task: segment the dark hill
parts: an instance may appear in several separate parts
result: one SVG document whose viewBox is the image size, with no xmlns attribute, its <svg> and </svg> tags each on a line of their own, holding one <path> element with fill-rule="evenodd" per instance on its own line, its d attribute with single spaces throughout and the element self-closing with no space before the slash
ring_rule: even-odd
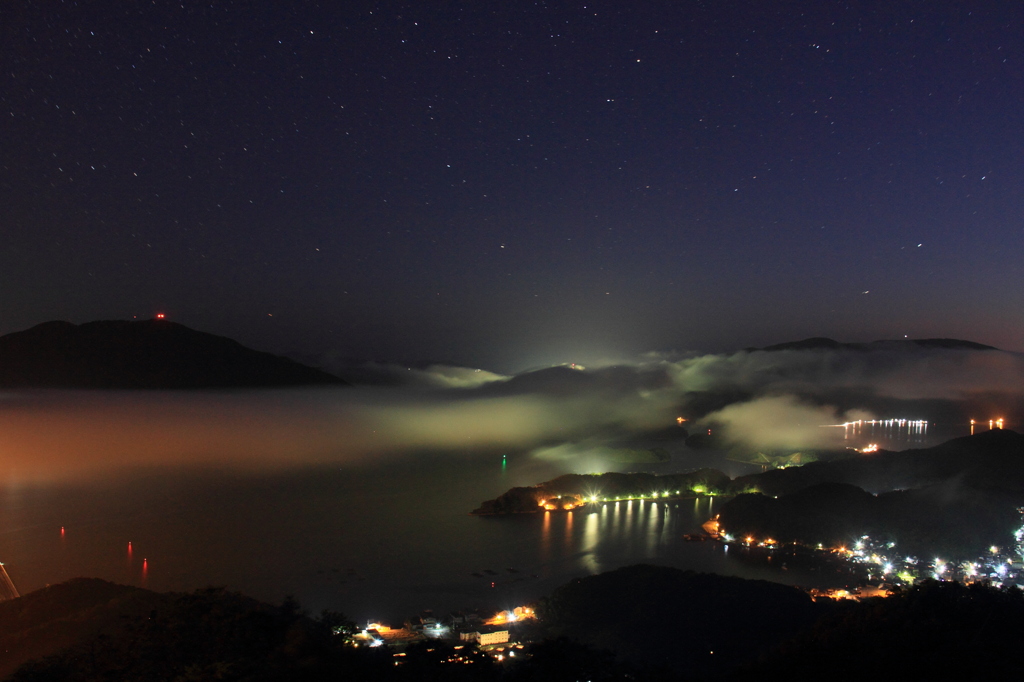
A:
<svg viewBox="0 0 1024 682">
<path fill-rule="evenodd" d="M 29 660 L 50 655 L 100 634 L 108 634 L 119 629 L 125 618 L 141 616 L 157 606 L 164 597 L 153 592 L 96 579 L 78 578 L 41 589 L 17 599 L 0 602 L 0 678 L 6 678 L 21 664 Z"/>
<path fill-rule="evenodd" d="M 730 682 L 758 681 L 827 680 L 834 682 L 873 680 L 1001 680 L 1024 679 L 1024 660 L 1019 653 L 1020 642 L 1024 636 L 1024 594 L 1017 588 L 1001 591 L 976 582 L 968 586 L 955 582 L 929 581 L 889 597 L 850 605 L 822 619 L 811 629 L 755 665 L 727 678 Z"/>
<path fill-rule="evenodd" d="M 59 321 L 47 322 L 23 331 L 0 337 L 0 388 L 144 389 L 189 389 L 278 387 L 306 385 L 346 385 L 342 380 L 327 373 L 278 356 L 250 349 L 228 338 L 197 331 L 173 322 L 156 319 L 143 321 L 97 321 L 80 325 Z"/>
<path fill-rule="evenodd" d="M 381 675 L 354 669 L 361 663 L 343 649 L 344 637 L 331 636 L 340 630 L 351 634 L 353 625 L 340 614 L 325 612 L 316 621 L 304 615 L 293 599 L 276 606 L 218 588 L 207 588 L 191 593 L 158 593 L 99 580 L 79 578 L 0 604 L 0 674 L 7 674 L 21 663 L 11 679 L 17 682 L 119 680 L 221 680 L 254 681 L 349 679 L 382 679 Z"/>
<path fill-rule="evenodd" d="M 833 545 L 844 544 L 864 534 L 897 542 L 904 552 L 971 558 L 982 554 L 989 546 L 1007 544 L 1020 522 L 1016 510 L 1024 501 L 1024 435 L 999 429 L 953 440 L 930 449 L 877 453 L 840 461 L 816 463 L 739 478 L 732 482 L 732 490 L 757 489 L 767 494 L 742 494 L 723 505 L 718 518 L 722 529 L 734 535 Z M 878 490 L 877 498 L 861 489 Z"/>
<path fill-rule="evenodd" d="M 631 662 L 662 666 L 695 676 L 718 672 L 755 659 L 760 651 L 769 649 L 791 635 L 811 626 L 820 616 L 831 611 L 831 605 L 814 603 L 808 595 L 796 588 L 774 583 L 686 571 L 662 566 L 638 565 L 580 579 L 558 588 L 537 607 L 548 635 L 569 637 L 596 649 L 610 649 Z"/>
<path fill-rule="evenodd" d="M 894 452 L 884 451 L 842 460 L 814 462 L 802 466 L 776 470 L 740 477 L 733 481 L 732 490 L 739 491 L 755 488 L 769 495 L 784 495 L 812 485 L 827 482 L 847 483 L 873 492 L 922 487 L 957 477 L 973 487 L 1024 495 L 1024 435 L 1007 429 L 994 429 L 971 436 L 957 438 L 931 448 Z"/>
<path fill-rule="evenodd" d="M 994 347 L 970 341 L 940 338 L 933 339 L 893 340 L 874 341 L 867 343 L 842 343 L 829 338 L 818 337 L 808 339 L 771 345 L 757 350 L 769 351 L 800 350 L 847 350 L 862 351 L 885 350 L 912 350 L 924 348 L 971 350 L 999 350 Z"/>
</svg>

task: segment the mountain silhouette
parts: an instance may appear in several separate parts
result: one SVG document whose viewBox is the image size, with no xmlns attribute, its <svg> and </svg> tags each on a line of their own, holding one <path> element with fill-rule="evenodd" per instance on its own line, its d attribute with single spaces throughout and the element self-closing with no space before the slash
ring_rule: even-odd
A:
<svg viewBox="0 0 1024 682">
<path fill-rule="evenodd" d="M 0 337 L 0 388 L 135 389 L 200 389 L 255 388 L 320 385 L 347 385 L 344 381 L 323 371 L 306 366 L 286 358 L 248 348 L 231 339 L 202 332 L 162 319 L 139 321 L 98 321 L 77 325 L 68 322 L 54 321 Z"/>
</svg>

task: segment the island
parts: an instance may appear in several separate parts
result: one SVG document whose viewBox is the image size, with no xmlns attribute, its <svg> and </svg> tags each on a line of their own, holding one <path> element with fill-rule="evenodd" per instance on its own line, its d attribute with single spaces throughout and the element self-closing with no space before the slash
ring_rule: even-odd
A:
<svg viewBox="0 0 1024 682">
<path fill-rule="evenodd" d="M 732 482 L 728 475 L 715 469 L 705 468 L 688 473 L 660 475 L 645 473 L 568 474 L 532 487 L 515 487 L 493 500 L 484 501 L 472 514 L 479 515 L 534 513 L 546 511 L 567 511 L 589 504 L 635 499 L 668 499 L 707 494 L 723 494 Z"/>
</svg>

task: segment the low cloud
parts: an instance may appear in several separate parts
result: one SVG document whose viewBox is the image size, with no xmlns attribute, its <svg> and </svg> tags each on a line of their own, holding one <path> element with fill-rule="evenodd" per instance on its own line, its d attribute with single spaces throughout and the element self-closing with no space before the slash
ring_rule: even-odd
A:
<svg viewBox="0 0 1024 682">
<path fill-rule="evenodd" d="M 256 470 L 319 464 L 347 465 L 428 450 L 489 451 L 500 449 L 534 452 L 542 458 L 601 459 L 613 448 L 630 447 L 629 439 L 673 424 L 677 415 L 721 428 L 729 441 L 767 448 L 805 448 L 833 446 L 840 430 L 821 427 L 871 415 L 930 419 L 937 405 L 965 411 L 1000 408 L 1009 428 L 1018 428 L 1024 412 L 1024 355 L 996 351 L 928 350 L 747 352 L 674 358 L 649 355 L 631 362 L 579 371 L 562 366 L 508 377 L 480 370 L 443 366 L 415 370 L 376 366 L 375 373 L 403 377 L 400 386 L 237 392 L 149 392 L 23 391 L 0 395 L 0 479 L 8 481 L 46 480 L 90 476 L 124 468 L 165 466 L 216 467 Z M 893 415 L 881 411 L 894 405 L 915 413 Z"/>
<path fill-rule="evenodd" d="M 358 388 L 225 393 L 48 391 L 6 395 L 0 402 L 0 478 L 9 481 L 54 480 L 104 474 L 117 469 L 148 467 L 222 467 L 257 470 L 327 463 L 345 465 L 428 450 L 482 451 L 498 448 L 523 450 L 549 443 L 577 440 L 606 429 L 648 428 L 667 418 L 671 409 L 664 397 L 636 393 L 557 396 L 536 393 L 504 396 L 468 391 L 433 391 Z"/>
<path fill-rule="evenodd" d="M 767 449 L 836 448 L 843 447 L 844 429 L 833 426 L 839 423 L 861 419 L 871 419 L 875 416 L 863 410 L 853 410 L 840 415 L 834 407 L 811 405 L 802 402 L 794 396 L 785 395 L 759 398 L 751 401 L 734 404 L 705 416 L 705 422 L 715 424 L 725 429 L 727 440 L 734 444 Z"/>
</svg>

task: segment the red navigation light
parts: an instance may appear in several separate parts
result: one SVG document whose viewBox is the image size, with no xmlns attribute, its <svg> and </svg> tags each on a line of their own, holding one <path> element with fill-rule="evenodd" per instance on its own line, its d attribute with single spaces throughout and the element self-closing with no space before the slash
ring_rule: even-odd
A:
<svg viewBox="0 0 1024 682">
<path fill-rule="evenodd" d="M 156 319 L 163 319 L 165 318 L 165 314 L 163 313 L 157 313 L 156 315 Z"/>
</svg>

